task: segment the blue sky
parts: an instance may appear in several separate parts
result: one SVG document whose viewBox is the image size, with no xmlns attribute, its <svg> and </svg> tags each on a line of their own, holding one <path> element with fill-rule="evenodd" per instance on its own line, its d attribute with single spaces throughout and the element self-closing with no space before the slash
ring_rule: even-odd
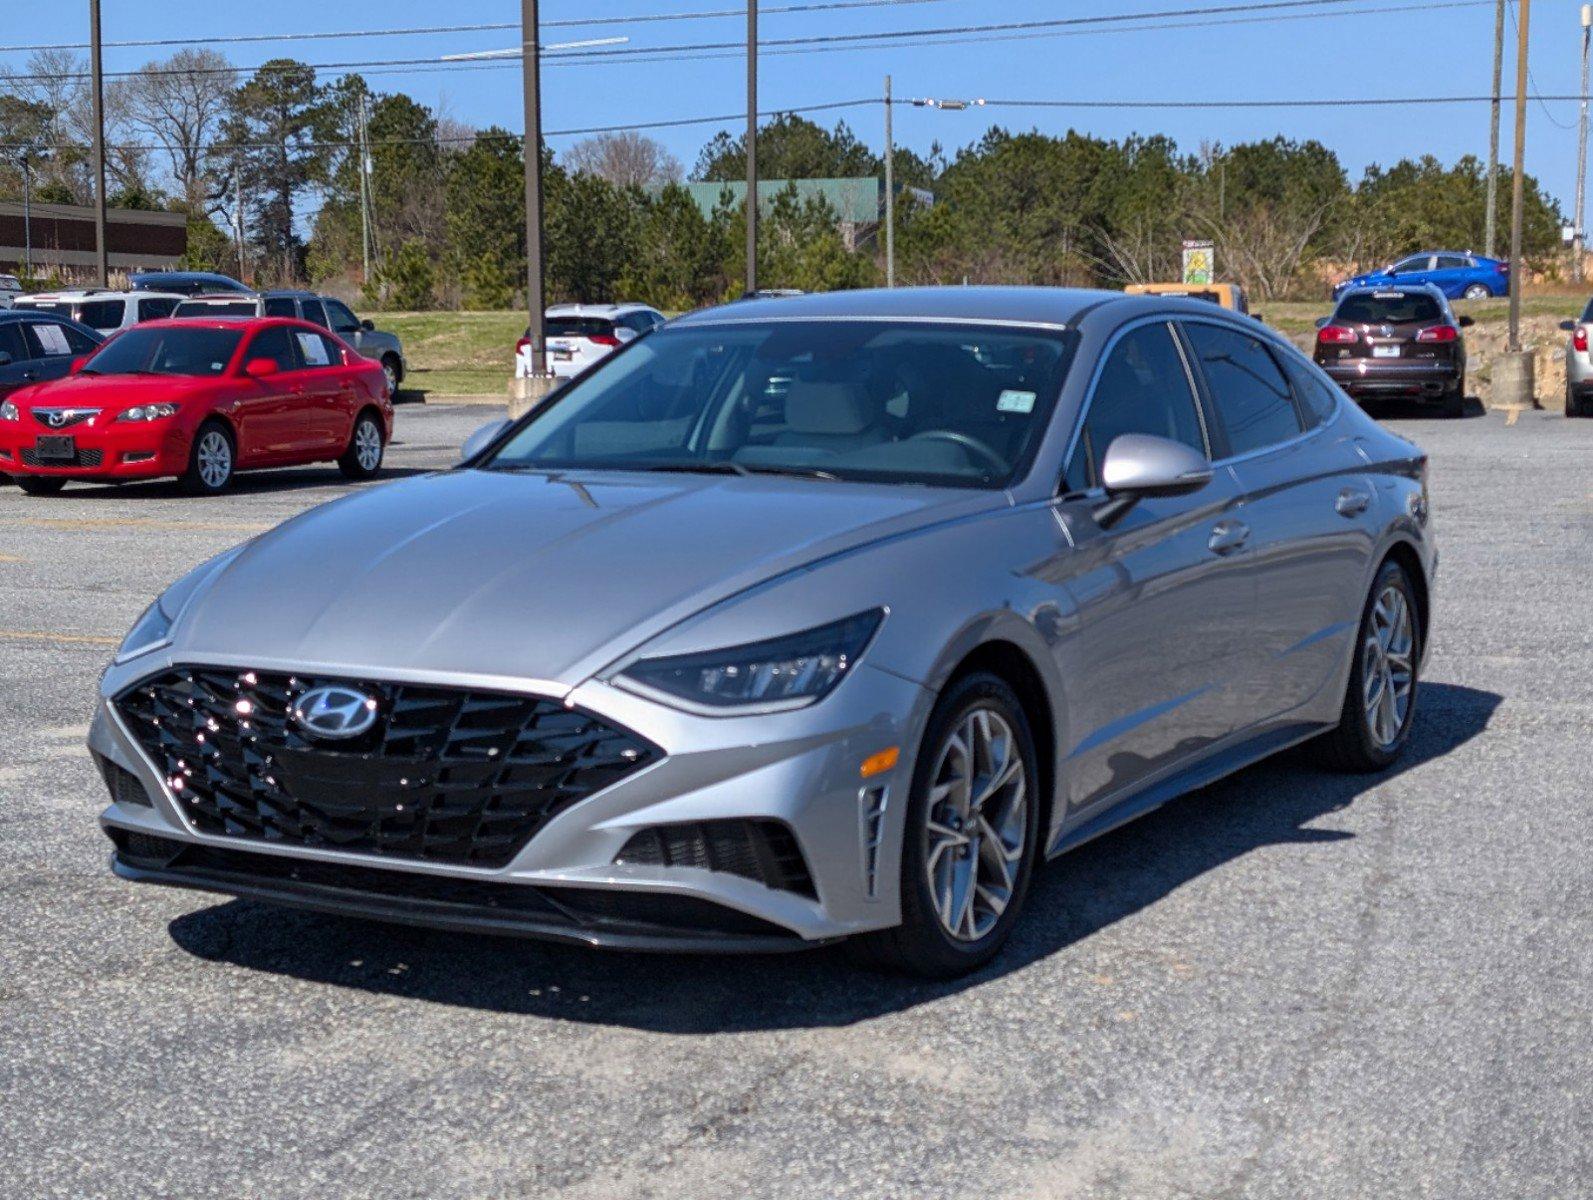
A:
<svg viewBox="0 0 1593 1200">
<path fill-rule="evenodd" d="M 1388 0 L 1386 9 L 1348 0 L 1352 15 L 1068 36 L 1029 34 L 951 44 L 883 47 L 818 54 L 764 55 L 761 107 L 776 108 L 879 95 L 885 73 L 893 73 L 897 95 L 1046 99 L 1245 99 L 1484 94 L 1490 89 L 1492 0 L 1467 0 L 1417 11 L 1390 11 L 1423 0 Z M 1204 140 L 1237 141 L 1278 134 L 1322 140 L 1356 176 L 1366 164 L 1429 152 L 1445 160 L 1486 152 L 1487 104 L 1435 107 L 1120 111 L 989 108 L 959 113 L 897 108 L 896 139 L 922 152 L 938 139 L 950 150 L 969 143 L 991 123 L 1060 133 L 1071 127 L 1106 136 L 1164 132 L 1192 151 Z M 516 0 L 479 0 L 444 8 L 431 0 L 387 0 L 381 5 L 330 6 L 322 0 L 275 0 L 266 7 L 200 0 L 106 0 L 106 40 L 517 21 Z M 713 60 L 546 67 L 544 72 L 545 128 L 551 130 L 736 112 L 743 99 L 744 61 L 734 56 Z M 1066 6 L 1045 0 L 924 0 L 857 11 L 765 15 L 765 39 L 1206 7 L 1224 0 L 1103 0 L 1095 5 Z M 378 90 L 401 90 L 470 123 L 522 127 L 518 73 L 502 69 L 364 72 Z M 236 61 L 250 65 L 282 52 L 314 62 L 378 58 L 417 58 L 515 45 L 514 34 L 490 32 L 225 48 Z M 1542 94 L 1575 93 L 1579 82 L 1579 5 L 1571 0 L 1539 0 L 1532 12 L 1532 74 Z M 1569 210 L 1574 190 L 1576 103 L 1528 104 L 1528 167 Z M 740 39 L 744 22 L 734 17 L 596 28 L 548 28 L 544 41 L 628 33 L 631 47 Z M 86 37 L 86 0 L 47 4 L 16 3 L 6 15 L 6 42 L 73 41 Z M 736 8 L 739 0 L 542 0 L 543 21 Z M 716 125 L 655 132 L 688 169 Z M 880 107 L 815 114 L 826 125 L 842 118 L 876 148 L 883 140 Z M 107 69 L 126 69 L 168 50 L 108 50 Z M 1507 20 L 1506 92 L 1513 88 L 1513 27 Z M 1511 108 L 1504 110 L 1504 153 L 1508 162 Z M 21 67 L 23 54 L 0 52 L 0 60 Z M 574 139 L 552 137 L 555 150 Z M 764 0 L 766 8 L 794 0 Z"/>
</svg>

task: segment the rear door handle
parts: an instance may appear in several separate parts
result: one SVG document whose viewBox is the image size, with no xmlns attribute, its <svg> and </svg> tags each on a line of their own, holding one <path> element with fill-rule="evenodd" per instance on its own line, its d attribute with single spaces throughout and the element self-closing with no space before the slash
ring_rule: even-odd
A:
<svg viewBox="0 0 1593 1200">
<path fill-rule="evenodd" d="M 1358 489 L 1348 488 L 1341 491 L 1335 500 L 1335 509 L 1341 516 L 1352 517 L 1362 514 L 1371 506 L 1371 496 L 1367 493 Z"/>
<path fill-rule="evenodd" d="M 1208 543 L 1208 548 L 1214 553 L 1221 555 L 1231 554 L 1243 548 L 1248 542 L 1251 532 L 1250 527 L 1241 521 L 1233 520 L 1224 520 L 1213 527 Z"/>
</svg>

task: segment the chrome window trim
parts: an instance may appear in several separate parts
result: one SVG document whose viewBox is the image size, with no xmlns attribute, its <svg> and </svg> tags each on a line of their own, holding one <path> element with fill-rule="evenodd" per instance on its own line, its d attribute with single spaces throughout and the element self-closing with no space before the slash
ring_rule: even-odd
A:
<svg viewBox="0 0 1593 1200">
<path fill-rule="evenodd" d="M 1136 329 L 1158 323 L 1163 325 L 1178 352 L 1202 434 L 1207 460 L 1212 461 L 1212 442 L 1205 418 L 1204 408 L 1190 363 L 1174 326 L 1178 314 L 1163 311 L 1134 318 L 1115 330 L 1096 357 L 1085 395 L 1062 457 L 1055 495 L 1069 494 L 1062 489 L 1071 463 L 1081 441 L 1085 426 L 1096 396 L 1100 379 L 1106 363 L 1122 338 Z M 1083 494 L 1098 491 L 1098 485 L 1091 485 Z"/>
</svg>

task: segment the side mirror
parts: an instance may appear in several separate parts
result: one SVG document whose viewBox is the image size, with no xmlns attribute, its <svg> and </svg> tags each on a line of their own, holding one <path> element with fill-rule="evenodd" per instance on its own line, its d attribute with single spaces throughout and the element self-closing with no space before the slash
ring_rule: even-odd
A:
<svg viewBox="0 0 1593 1200">
<path fill-rule="evenodd" d="M 1469 315 L 1460 315 L 1457 319 L 1457 325 L 1462 328 L 1470 327 L 1474 325 L 1475 321 L 1473 317 Z"/>
<path fill-rule="evenodd" d="M 507 419 L 499 419 L 481 426 L 466 439 L 461 449 L 460 461 L 468 461 L 474 458 L 502 433 L 512 423 Z"/>
<path fill-rule="evenodd" d="M 1326 326 L 1331 319 L 1331 316 L 1323 316 L 1316 318 L 1314 323 L 1316 328 L 1320 329 Z"/>
<path fill-rule="evenodd" d="M 8 366 L 14 361 L 11 352 L 0 350 L 0 367 Z"/>
<path fill-rule="evenodd" d="M 89 355 L 81 355 L 72 360 L 69 367 L 69 374 L 75 375 L 79 373 L 87 363 L 89 359 Z"/>
<path fill-rule="evenodd" d="M 1573 320 L 1562 320 L 1559 324 L 1559 329 L 1566 332 L 1574 332 L 1578 323 Z M 1462 322 L 1470 323 L 1470 318 L 1461 317 Z"/>
<path fill-rule="evenodd" d="M 1102 463 L 1100 477 L 1108 496 L 1107 502 L 1095 511 L 1096 522 L 1103 528 L 1110 528 L 1142 498 L 1183 496 L 1204 488 L 1213 478 L 1211 463 L 1200 452 L 1182 443 L 1148 434 L 1123 434 L 1111 441 Z"/>
<path fill-rule="evenodd" d="M 373 321 L 369 319 L 365 319 L 360 322 L 359 328 L 366 332 L 373 332 L 375 328 Z"/>
<path fill-rule="evenodd" d="M 278 364 L 271 358 L 260 357 L 248 360 L 244 367 L 244 374 L 252 378 L 261 379 L 269 377 L 278 373 Z"/>
</svg>

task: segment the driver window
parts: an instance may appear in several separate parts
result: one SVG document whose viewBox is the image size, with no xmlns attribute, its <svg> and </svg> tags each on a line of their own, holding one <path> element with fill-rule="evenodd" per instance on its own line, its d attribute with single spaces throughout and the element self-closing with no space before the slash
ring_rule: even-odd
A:
<svg viewBox="0 0 1593 1200">
<path fill-rule="evenodd" d="M 1391 273 L 1408 273 L 1427 270 L 1430 260 L 1430 256 L 1423 255 L 1411 257 L 1396 264 L 1391 269 Z"/>
<path fill-rule="evenodd" d="M 1064 491 L 1083 491 L 1097 483 L 1100 463 L 1114 438 L 1129 433 L 1149 434 L 1178 442 L 1209 455 L 1187 371 L 1168 324 L 1155 322 L 1132 329 L 1117 341 L 1105 363 L 1090 400 L 1082 433 L 1064 478 Z"/>
</svg>

